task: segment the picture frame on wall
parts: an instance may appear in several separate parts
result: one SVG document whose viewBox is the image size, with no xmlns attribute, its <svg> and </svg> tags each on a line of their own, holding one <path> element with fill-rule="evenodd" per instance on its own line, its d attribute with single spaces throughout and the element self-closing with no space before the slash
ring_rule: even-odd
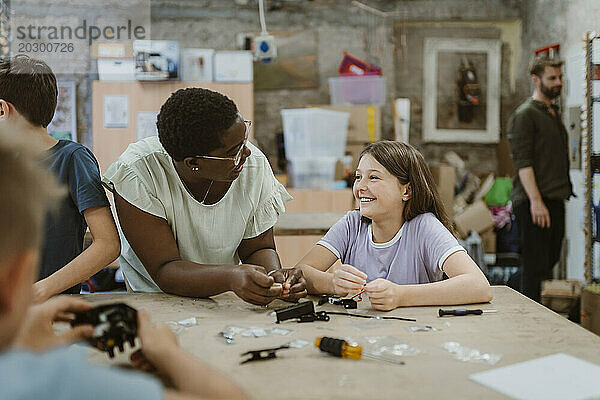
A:
<svg viewBox="0 0 600 400">
<path fill-rule="evenodd" d="M 501 40 L 491 39 L 425 38 L 424 45 L 423 124 L 423 142 L 431 142 L 498 143 L 500 136 L 500 104 Z"/>
<path fill-rule="evenodd" d="M 77 126 L 76 91 L 76 83 L 73 81 L 57 81 L 58 94 L 57 105 L 53 119 L 47 128 L 49 134 L 56 140 L 65 139 L 77 142 Z"/>
</svg>

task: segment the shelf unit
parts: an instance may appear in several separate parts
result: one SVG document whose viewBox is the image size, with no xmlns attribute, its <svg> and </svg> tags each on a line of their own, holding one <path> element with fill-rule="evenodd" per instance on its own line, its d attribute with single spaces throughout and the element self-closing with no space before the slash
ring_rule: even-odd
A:
<svg viewBox="0 0 600 400">
<path fill-rule="evenodd" d="M 596 114 L 600 114 L 600 67 L 600 35 L 588 32 L 585 37 L 586 89 L 585 110 L 582 119 L 586 133 L 584 150 L 585 180 L 585 208 L 584 212 L 585 220 L 584 232 L 585 236 L 585 279 L 587 284 L 600 282 L 600 226 L 594 223 L 595 219 L 594 205 L 597 201 L 596 183 L 600 177 L 600 149 L 595 149 L 594 132 L 595 128 L 600 130 L 600 115 L 594 115 L 594 109 L 598 108 Z M 596 141 L 600 145 L 600 137 Z"/>
</svg>

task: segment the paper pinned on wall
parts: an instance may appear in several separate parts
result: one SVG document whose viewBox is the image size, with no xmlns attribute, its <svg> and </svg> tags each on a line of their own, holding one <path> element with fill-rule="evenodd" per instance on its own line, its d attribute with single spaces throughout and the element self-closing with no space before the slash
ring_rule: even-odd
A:
<svg viewBox="0 0 600 400">
<path fill-rule="evenodd" d="M 600 124 L 598 123 L 592 123 L 592 137 L 596 138 L 600 137 Z M 595 116 L 600 116 L 600 103 L 598 102 L 594 102 L 592 106 L 592 115 Z M 600 144 L 598 140 L 593 140 L 592 152 L 597 153 L 600 151 Z M 588 122 L 586 121 L 582 121 L 586 123 Z M 587 126 L 581 126 L 584 128 Z"/>
<path fill-rule="evenodd" d="M 600 366 L 563 353 L 559 353 L 471 375 L 470 379 L 495 390 L 514 399 L 525 400 L 543 399 L 547 400 L 576 399 L 586 399 L 600 397 L 600 387 L 597 382 L 600 375 Z"/>
<path fill-rule="evenodd" d="M 599 97 L 600 95 L 600 81 L 596 80 L 593 80 L 592 83 L 592 95 L 595 97 Z M 582 89 L 582 94 L 584 93 Z M 584 97 L 583 95 L 580 97 Z"/>
<path fill-rule="evenodd" d="M 157 119 L 158 112 L 137 112 L 137 141 L 145 138 L 154 136 L 158 136 L 158 132 L 156 123 Z"/>
<path fill-rule="evenodd" d="M 591 60 L 593 64 L 600 64 L 600 39 L 597 38 L 592 41 L 592 60 Z"/>
<path fill-rule="evenodd" d="M 395 140 L 400 142 L 409 143 L 410 115 L 410 99 L 406 98 L 399 98 L 394 101 L 394 122 Z"/>
<path fill-rule="evenodd" d="M 127 128 L 129 120 L 129 95 L 105 95 L 103 101 L 103 107 L 104 111 L 103 122 L 104 128 Z"/>
<path fill-rule="evenodd" d="M 56 110 L 51 122 L 47 128 L 48 133 L 56 140 L 65 139 L 77 142 L 77 123 L 76 119 L 77 115 L 76 98 L 76 85 L 74 81 L 61 81 L 57 81 L 58 95 Z"/>
</svg>

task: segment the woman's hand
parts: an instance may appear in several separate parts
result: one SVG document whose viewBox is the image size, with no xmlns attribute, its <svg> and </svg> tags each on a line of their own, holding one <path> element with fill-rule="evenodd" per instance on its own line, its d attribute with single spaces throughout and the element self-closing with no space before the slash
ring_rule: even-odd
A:
<svg viewBox="0 0 600 400">
<path fill-rule="evenodd" d="M 233 279 L 231 285 L 231 290 L 239 297 L 245 301 L 257 305 L 265 305 L 274 300 L 282 294 L 283 290 L 282 284 L 274 285 L 275 281 L 272 276 L 268 276 L 264 267 L 250 264 L 241 264 L 233 269 Z"/>
<path fill-rule="evenodd" d="M 366 284 L 367 275 L 353 266 L 346 264 L 342 264 L 341 266 L 333 271 L 333 290 L 335 295 L 346 296 L 350 293 L 360 292 Z"/>
<path fill-rule="evenodd" d="M 365 291 L 369 298 L 372 306 L 375 310 L 388 311 L 393 310 L 401 305 L 401 286 L 385 279 L 379 278 L 368 283 L 365 287 Z"/>
<path fill-rule="evenodd" d="M 274 278 L 275 283 L 278 283 L 282 284 L 283 290 L 280 298 L 289 301 L 295 301 L 301 298 L 306 297 L 307 293 L 306 286 L 306 281 L 300 268 L 287 268 L 285 269 L 279 269 L 271 271 L 268 275 Z"/>
</svg>

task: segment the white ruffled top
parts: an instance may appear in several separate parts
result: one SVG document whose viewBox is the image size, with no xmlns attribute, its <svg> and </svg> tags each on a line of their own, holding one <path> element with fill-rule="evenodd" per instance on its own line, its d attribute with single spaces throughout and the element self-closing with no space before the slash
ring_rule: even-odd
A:
<svg viewBox="0 0 600 400">
<path fill-rule="evenodd" d="M 285 212 L 284 204 L 292 198 L 285 189 L 275 178 L 266 157 L 258 148 L 248 143 L 252 154 L 246 160 L 243 170 L 220 201 L 211 205 L 201 204 L 188 193 L 177 173 L 169 156 L 160 143 L 158 137 L 150 137 L 129 145 L 126 151 L 107 169 L 102 182 L 109 190 L 115 191 L 124 199 L 141 210 L 166 220 L 171 228 L 182 258 L 202 264 L 235 265 L 241 262 L 236 250 L 242 240 L 255 237 L 273 227 L 281 213 Z M 120 264 L 133 291 L 153 292 L 161 290 L 151 278 L 119 228 L 122 246 Z"/>
</svg>

